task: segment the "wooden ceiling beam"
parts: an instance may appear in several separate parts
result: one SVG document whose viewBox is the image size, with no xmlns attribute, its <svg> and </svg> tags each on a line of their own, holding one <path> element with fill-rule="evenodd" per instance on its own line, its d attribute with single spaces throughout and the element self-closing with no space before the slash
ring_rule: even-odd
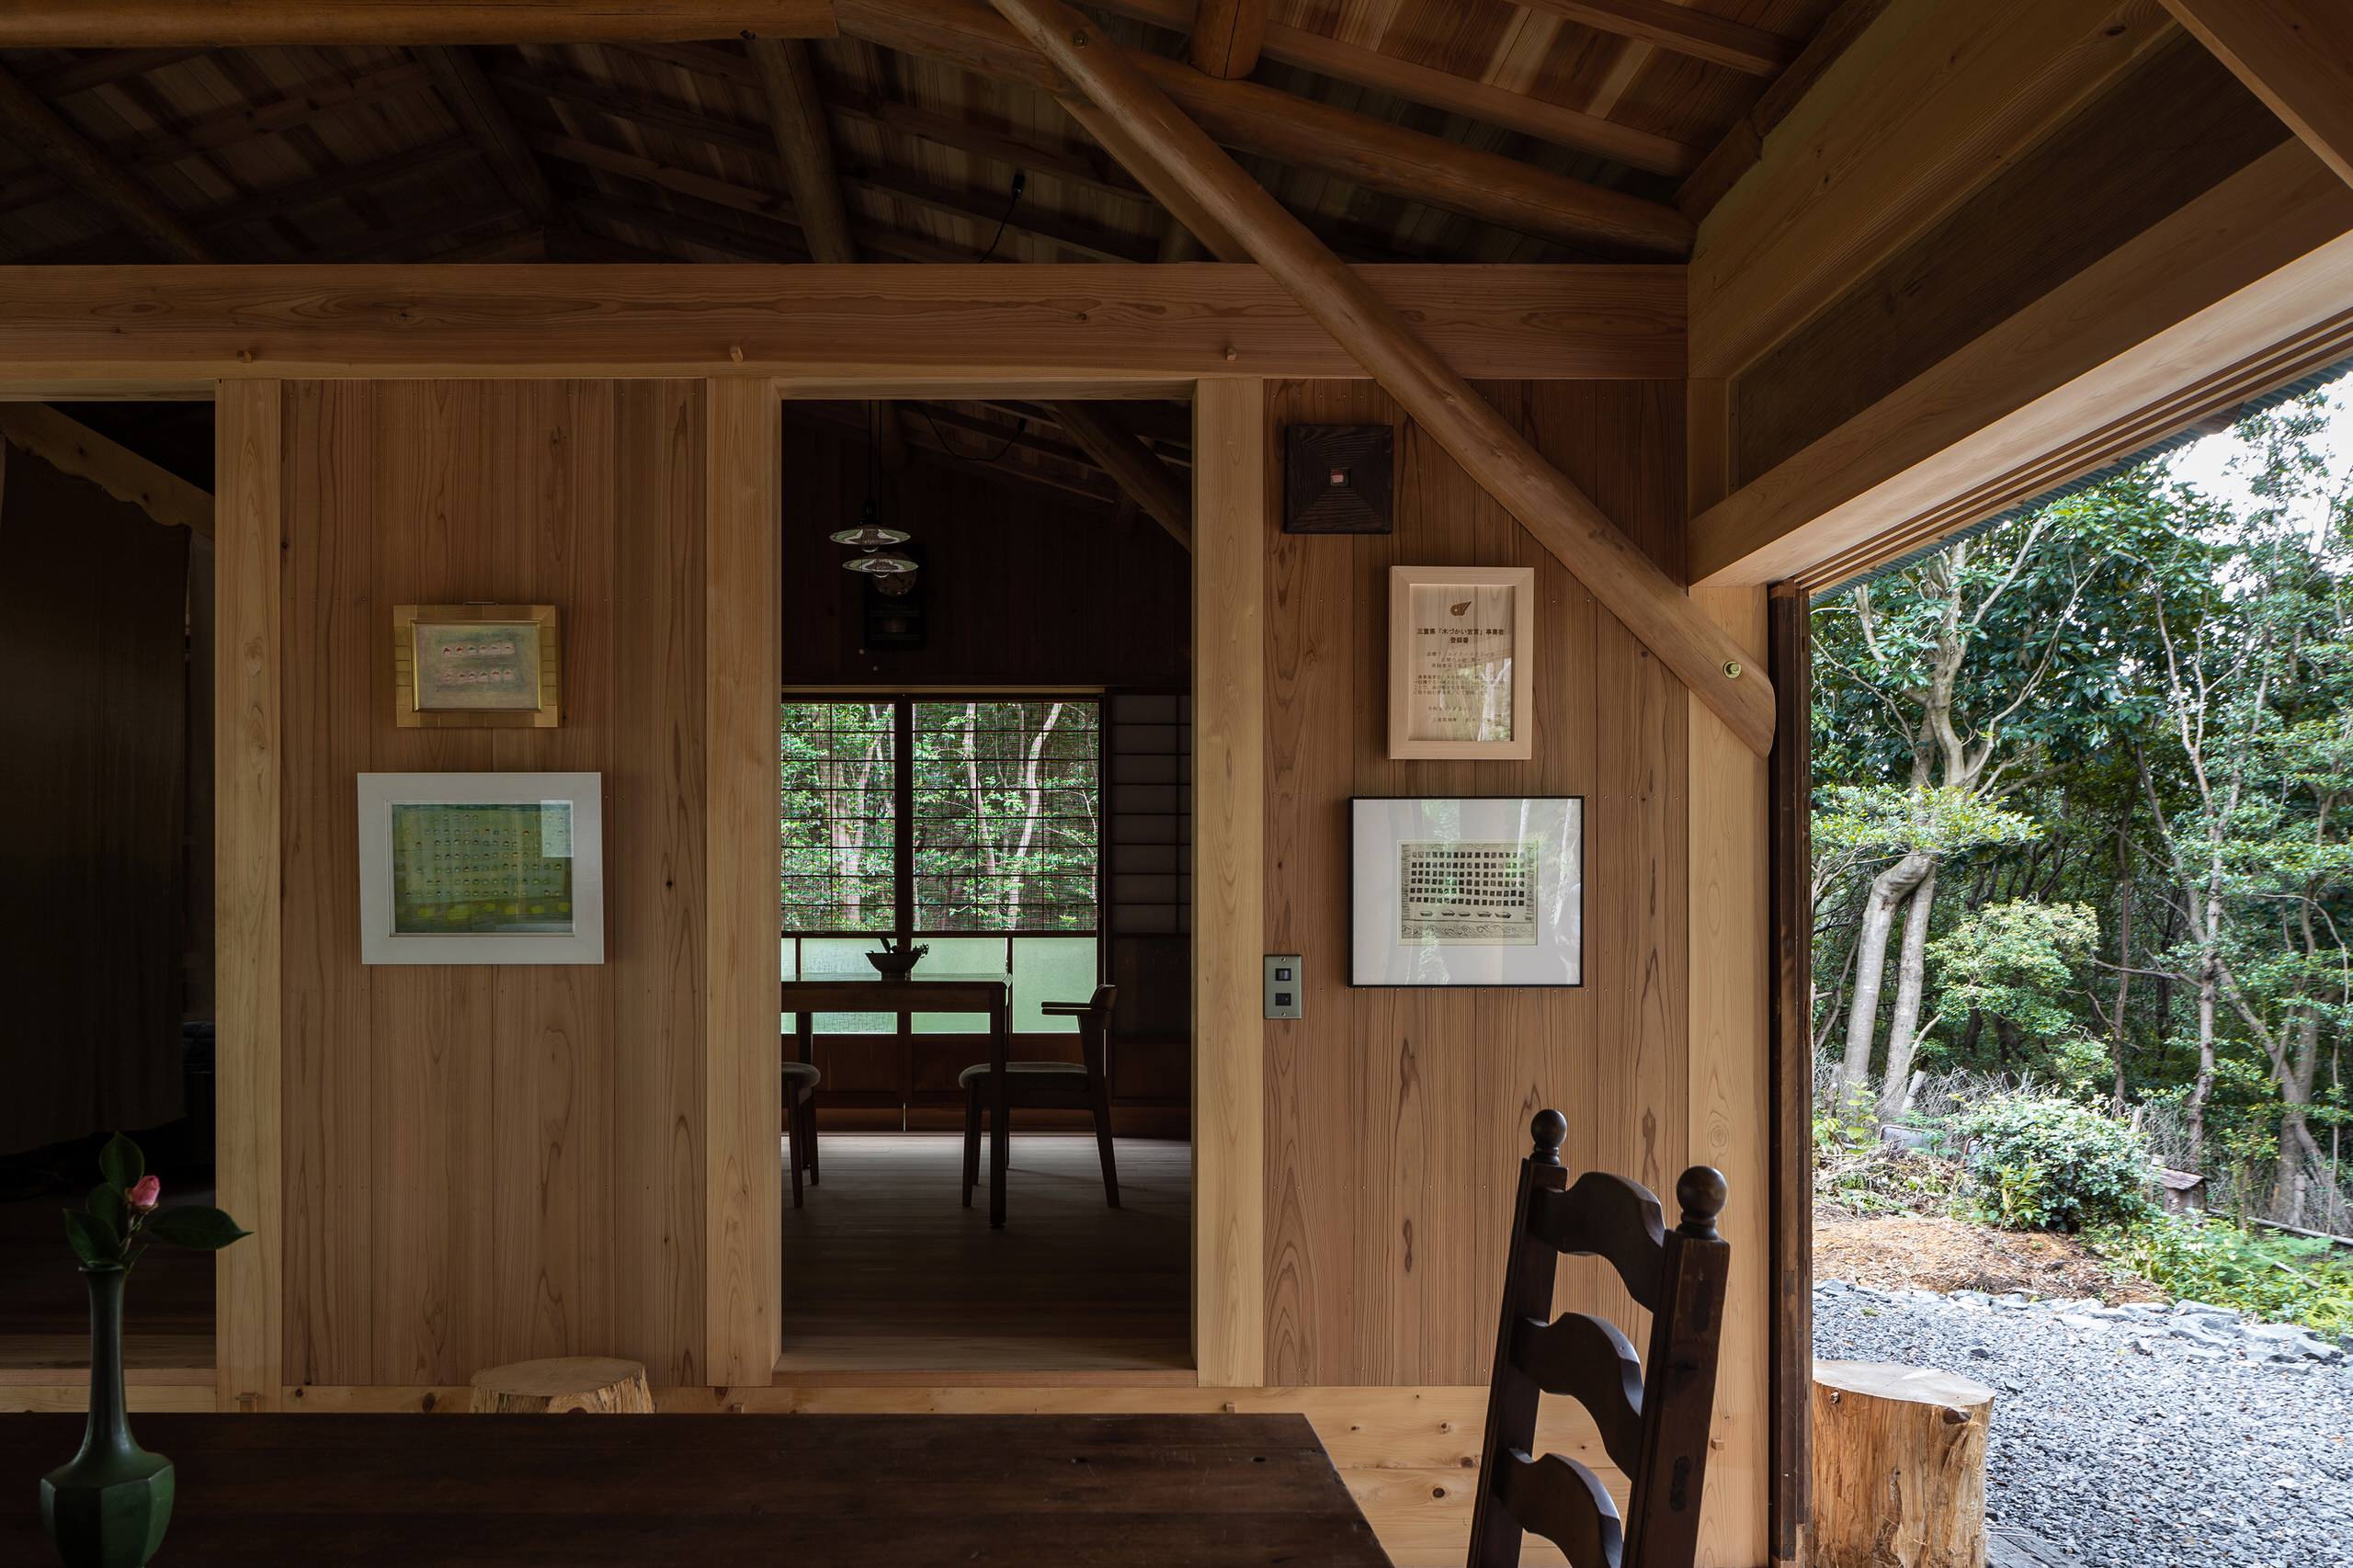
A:
<svg viewBox="0 0 2353 1568">
<path fill-rule="evenodd" d="M 376 376 L 756 374 L 907 384 L 1049 383 L 1163 389 L 1205 377 L 1359 378 L 1365 369 L 1262 267 L 1071 265 L 926 267 L 674 267 L 585 273 L 567 267 L 0 267 L 0 379 L 17 385 L 337 374 Z M 1433 348 L 1464 376 L 1506 379 L 1678 379 L 1684 360 L 1680 267 L 1540 266 L 1356 267 L 1351 274 L 1417 324 Z M 138 331 L 123 331 L 124 300 L 139 301 Z"/>
<path fill-rule="evenodd" d="M 2237 403 L 2314 369 L 2313 363 L 2274 356 L 2273 346 L 2304 339 L 2321 362 L 2346 355 L 2353 332 L 2353 192 L 2302 142 L 2291 139 L 2080 271 L 1704 512 L 1691 522 L 1688 548 L 1693 581 L 1724 585 L 1818 577 L 1824 562 L 1872 559 L 1875 542 L 1900 531 L 1907 550 L 2138 450 L 2198 415 L 2200 392 L 2220 386 Z M 2182 410 L 2173 426 L 2143 416 L 2151 408 Z"/>
<path fill-rule="evenodd" d="M 52 72 L 44 72 L 40 85 L 41 96 L 53 101 L 83 91 L 144 75 L 196 56 L 200 51 L 186 47 L 142 49 L 102 46 Z"/>
<path fill-rule="evenodd" d="M 746 47 L 757 76 L 762 99 L 791 203 L 814 259 L 826 263 L 852 263 L 858 259 L 812 57 L 805 42 L 753 39 Z"/>
<path fill-rule="evenodd" d="M 0 403 L 0 437 L 66 473 L 91 482 L 118 500 L 139 507 L 159 525 L 183 527 L 209 540 L 213 535 L 213 494 L 51 407 L 35 403 Z"/>
<path fill-rule="evenodd" d="M 708 39 L 722 37 L 807 38 L 836 35 L 831 0 L 583 0 L 576 4 L 551 4 L 546 0 L 11 0 L 0 12 L 0 49 L 241 48 L 274 45 L 358 46 L 467 45 Z"/>
<path fill-rule="evenodd" d="M 204 263 L 222 259 L 162 199 L 122 169 L 5 69 L 0 67 L 0 136 L 11 141 L 47 169 L 111 213 L 154 252 L 173 261 Z"/>
<path fill-rule="evenodd" d="M 1267 0 L 1197 0 L 1188 39 L 1188 59 L 1194 67 L 1211 76 L 1222 79 L 1245 78 L 1256 69 L 1267 28 Z"/>
<path fill-rule="evenodd" d="M 1008 129 L 990 127 L 875 93 L 847 90 L 836 86 L 824 92 L 827 112 L 1040 175 L 1071 182 L 1114 199 L 1147 203 L 1154 199 L 1116 158 L 1097 153 L 1083 146 Z M 632 44 L 629 51 L 668 62 L 694 74 L 732 81 L 750 90 L 758 89 L 757 73 L 746 57 L 710 44 Z"/>
<path fill-rule="evenodd" d="M 1128 496 L 1188 552 L 1192 549 L 1191 502 L 1188 488 L 1150 448 L 1118 418 L 1115 403 L 1074 401 L 1049 403 L 1056 421 Z"/>
<path fill-rule="evenodd" d="M 745 44 L 782 165 L 786 186 L 813 259 L 820 263 L 852 264 L 860 257 L 850 222 L 813 55 L 807 43 L 798 40 L 751 39 Z M 888 470 L 894 473 L 906 467 L 909 453 L 895 417 L 883 416 L 875 421 L 878 443 Z"/>
<path fill-rule="evenodd" d="M 1771 683 L 1661 568 L 1409 326 L 1405 319 L 1217 148 L 1120 48 L 1062 0 L 992 0 L 997 9 L 1098 108 L 1120 118 L 1166 169 L 1185 179 L 1199 199 L 1245 241 L 1267 272 L 1358 360 L 1420 426 L 1560 562 L 1751 749 L 1763 756 L 1773 744 L 1774 709 Z"/>
<path fill-rule="evenodd" d="M 1116 119 L 1079 96 L 1066 96 L 1058 100 L 1063 108 L 1104 150 L 1132 172 L 1165 211 L 1166 217 L 1154 259 L 1165 264 L 1197 259 L 1204 254 L 1222 262 L 1240 263 L 1250 260 L 1246 247 L 1215 215 L 1195 199 L 1184 182 L 1162 169 Z"/>
<path fill-rule="evenodd" d="M 433 85 L 423 64 L 409 60 L 349 77 L 336 76 L 309 82 L 262 103 L 235 105 L 158 131 L 139 131 L 105 144 L 108 153 L 131 167 L 153 166 L 244 144 L 314 123 L 331 111 L 368 107 L 422 93 Z"/>
<path fill-rule="evenodd" d="M 287 215 L 320 205 L 343 201 L 382 186 L 415 179 L 459 164 L 483 159 L 483 148 L 461 134 L 358 165 L 332 168 L 311 177 L 261 189 L 248 197 L 191 214 L 198 230 L 212 233 Z"/>
<path fill-rule="evenodd" d="M 1086 463 L 1025 456 L 1008 460 L 1010 453 L 992 462 L 958 451 L 919 417 L 907 422 L 904 432 L 911 446 L 935 466 L 945 465 L 967 478 L 1014 482 L 1049 489 L 1102 506 L 1116 505 L 1121 494 L 1107 476 Z M 784 405 L 788 418 L 800 417 L 846 432 L 864 433 L 864 419 L 847 412 L 855 403 L 828 406 L 788 399 Z"/>
<path fill-rule="evenodd" d="M 1560 146 L 1652 172 L 1680 176 L 1697 166 L 1702 151 L 1694 145 L 1590 113 L 1449 73 L 1374 49 L 1275 20 L 1266 26 L 1262 48 L 1264 57 L 1276 62 L 1547 141 Z M 1192 0 L 1097 0 L 1102 9 L 1181 33 L 1189 28 Z"/>
<path fill-rule="evenodd" d="M 1677 205 L 1697 222 L 1702 222 L 1722 198 L 1760 159 L 1766 141 L 1803 97 L 1889 5 L 1892 0 L 1841 0 L 1791 63 L 1772 80 L 1745 115 L 1733 122 L 1718 142 L 1688 173 L 1676 195 Z"/>
<path fill-rule="evenodd" d="M 2353 184 L 2353 8 L 2343 0 L 2164 0 L 2173 16 L 2342 178 Z"/>
<path fill-rule="evenodd" d="M 1789 64 L 1801 51 L 1799 42 L 1698 9 L 1660 0 L 1513 0 L 1523 7 L 1551 13 L 1598 30 L 1754 75 L 1771 77 Z"/>
<path fill-rule="evenodd" d="M 1218 142 L 1573 247 L 1677 258 L 1688 252 L 1692 225 L 1675 209 L 1252 83 L 1212 79 L 1179 62 L 1139 55 L 1135 67 Z M 836 0 L 844 30 L 890 49 L 1031 85 L 1060 97 L 1070 97 L 1072 85 L 1010 27 L 975 0 Z M 1131 169 L 1150 188 L 1145 170 Z"/>
<path fill-rule="evenodd" d="M 1887 258 L 1951 211 L 2176 32 L 2157 0 L 1977 0 L 1961 8 L 1941 0 L 1893 0 L 1772 134 L 1759 161 L 1707 215 L 1691 263 L 1693 377 L 1728 379 L 1764 356 Z"/>
<path fill-rule="evenodd" d="M 449 45 L 419 45 L 413 51 L 456 122 L 475 140 L 500 182 L 532 222 L 544 224 L 554 215 L 555 199 L 537 159 L 478 63 L 464 48 Z"/>
</svg>

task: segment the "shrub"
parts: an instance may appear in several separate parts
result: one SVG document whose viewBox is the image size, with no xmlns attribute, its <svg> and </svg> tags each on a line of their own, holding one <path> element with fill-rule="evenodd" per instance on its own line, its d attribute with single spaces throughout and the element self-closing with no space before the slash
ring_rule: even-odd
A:
<svg viewBox="0 0 2353 1568">
<path fill-rule="evenodd" d="M 2151 1163 L 2142 1140 L 2125 1124 L 2074 1101 L 2012 1094 L 1984 1102 L 1962 1118 L 1961 1130 L 1969 1140 L 1967 1164 L 1998 1224 L 2009 1229 L 2080 1229 L 2086 1225 L 2129 1224 L 2150 1211 L 2145 1187 Z"/>
<path fill-rule="evenodd" d="M 2353 1334 L 2353 1257 L 2320 1240 L 2246 1231 L 2223 1221 L 2193 1215 L 2154 1215 L 2136 1224 L 2102 1231 L 2091 1238 L 2101 1254 L 2133 1270 L 2177 1297 L 2238 1308 L 2266 1319 L 2295 1322 L 2331 1336 Z"/>
</svg>

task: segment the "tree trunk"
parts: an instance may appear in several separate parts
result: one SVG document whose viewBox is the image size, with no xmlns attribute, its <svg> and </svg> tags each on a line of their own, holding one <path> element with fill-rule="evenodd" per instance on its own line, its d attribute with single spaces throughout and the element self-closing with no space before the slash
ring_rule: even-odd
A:
<svg viewBox="0 0 2353 1568">
<path fill-rule="evenodd" d="M 2197 1002 L 2199 1067 L 2187 1104 L 2190 1165 L 2192 1170 L 2202 1172 L 2205 1137 L 2205 1110 L 2216 1077 L 2216 1019 L 2221 965 L 2211 951 L 2201 954 L 2197 973 Z"/>
<path fill-rule="evenodd" d="M 1985 1451 L 1994 1390 L 1957 1375 L 1883 1364 L 1817 1361 L 1813 1369 L 1813 1401 L 1814 1516 L 1812 1562 L 1815 1568 L 1984 1568 L 1987 1559 L 1985 1523 Z"/>
<path fill-rule="evenodd" d="M 1881 1118 L 1890 1121 L 1900 1117 L 1910 1096 L 1910 1085 L 1925 982 L 1925 956 L 1938 881 L 1937 868 L 1932 864 L 1913 892 L 1907 905 L 1904 939 L 1898 960 L 1898 983 L 1892 1021 L 1880 1106 Z"/>
<path fill-rule="evenodd" d="M 1889 936 L 1896 909 L 1934 863 L 1926 851 L 1913 851 L 1881 871 L 1873 880 L 1863 907 L 1858 941 L 1856 972 L 1845 1050 L 1836 1085 L 1840 1114 L 1847 1114 L 1869 1090 L 1870 1063 Z"/>
<path fill-rule="evenodd" d="M 2127 828 L 2130 818 L 2120 819 L 2117 838 L 2118 873 L 2117 892 L 2119 915 L 2117 945 L 2118 980 L 2112 1023 L 2112 1071 L 2111 1112 L 2118 1116 L 2125 1114 L 2129 1038 L 2127 1013 L 2131 975 L 2131 940 L 2133 908 L 2133 890 Z"/>
<path fill-rule="evenodd" d="M 488 1369 L 473 1374 L 470 1409 L 475 1414 L 652 1414 L 654 1409 L 642 1364 L 617 1358 L 576 1357 L 529 1361 Z"/>
</svg>

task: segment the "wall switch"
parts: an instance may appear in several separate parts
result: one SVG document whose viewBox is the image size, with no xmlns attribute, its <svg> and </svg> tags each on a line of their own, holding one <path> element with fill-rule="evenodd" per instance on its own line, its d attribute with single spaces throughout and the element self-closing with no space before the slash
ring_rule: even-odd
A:
<svg viewBox="0 0 2353 1568">
<path fill-rule="evenodd" d="M 1301 955 L 1267 955 L 1264 960 L 1264 1017 L 1268 1019 L 1296 1019 L 1302 1017 L 1303 969 Z"/>
</svg>

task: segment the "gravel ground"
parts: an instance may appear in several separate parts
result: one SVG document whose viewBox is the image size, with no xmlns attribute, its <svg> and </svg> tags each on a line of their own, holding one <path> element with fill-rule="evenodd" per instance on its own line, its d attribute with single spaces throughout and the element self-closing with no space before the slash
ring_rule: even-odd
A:
<svg viewBox="0 0 2353 1568">
<path fill-rule="evenodd" d="M 1887 1361 L 1962 1373 L 1995 1389 L 1987 1461 L 1990 1525 L 2024 1530 L 2087 1568 L 2353 1568 L 2353 1357 L 2332 1363 L 2238 1327 L 2211 1309 L 2098 1308 L 2097 1302 L 2039 1303 L 1824 1282 L 1815 1291 L 1815 1345 L 1822 1358 Z"/>
</svg>

